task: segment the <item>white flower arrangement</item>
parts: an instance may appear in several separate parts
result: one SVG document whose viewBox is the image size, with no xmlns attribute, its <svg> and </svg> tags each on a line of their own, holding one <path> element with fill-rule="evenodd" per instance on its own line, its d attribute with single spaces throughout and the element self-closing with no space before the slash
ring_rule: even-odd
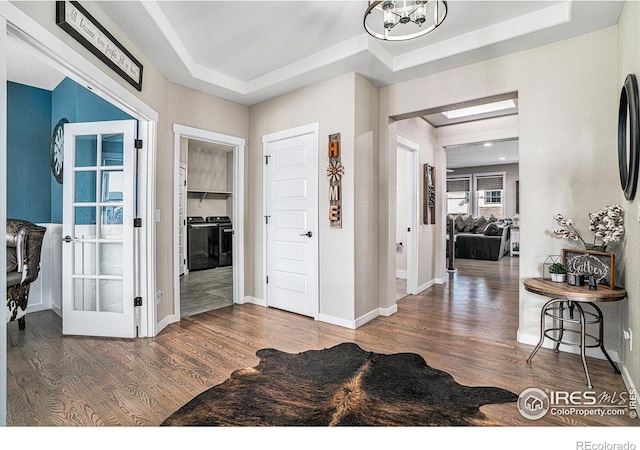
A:
<svg viewBox="0 0 640 450">
<path fill-rule="evenodd" d="M 601 211 L 594 213 L 589 213 L 590 221 L 589 229 L 594 232 L 594 240 L 593 245 L 595 246 L 598 238 L 601 239 L 604 249 L 610 243 L 619 241 L 624 233 L 624 209 L 618 205 L 611 205 L 604 207 Z M 555 237 L 576 240 L 580 240 L 587 250 L 588 245 L 577 230 L 573 226 L 572 220 L 564 218 L 561 214 L 557 214 L 553 217 L 558 223 L 567 228 L 561 229 L 553 229 L 552 232 Z"/>
</svg>

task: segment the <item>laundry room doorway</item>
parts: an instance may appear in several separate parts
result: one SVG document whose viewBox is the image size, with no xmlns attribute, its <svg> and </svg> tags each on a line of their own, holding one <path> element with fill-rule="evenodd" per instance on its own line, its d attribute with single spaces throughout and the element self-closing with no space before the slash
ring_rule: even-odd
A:
<svg viewBox="0 0 640 450">
<path fill-rule="evenodd" d="M 175 315 L 177 320 L 241 302 L 243 298 L 242 282 L 243 276 L 242 253 L 242 219 L 243 213 L 241 164 L 244 140 L 209 132 L 176 125 L 174 129 L 176 144 L 176 166 L 177 220 L 175 232 L 177 244 L 175 271 L 177 280 Z"/>
</svg>

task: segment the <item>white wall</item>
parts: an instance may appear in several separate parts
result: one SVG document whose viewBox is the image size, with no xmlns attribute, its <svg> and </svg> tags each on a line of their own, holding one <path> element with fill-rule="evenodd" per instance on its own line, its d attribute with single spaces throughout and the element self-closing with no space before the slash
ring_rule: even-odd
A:
<svg viewBox="0 0 640 450">
<path fill-rule="evenodd" d="M 622 306 L 622 320 L 621 327 L 625 329 L 631 329 L 633 334 L 632 351 L 629 346 L 629 341 L 620 341 L 620 351 L 624 365 L 623 375 L 632 381 L 637 390 L 640 386 L 640 276 L 638 272 L 640 265 L 640 224 L 638 218 L 640 214 L 640 193 L 636 194 L 634 201 L 627 201 L 619 187 L 617 193 L 617 201 L 625 210 L 625 235 L 621 248 L 620 257 L 615 262 L 620 271 L 618 275 L 627 292 L 627 299 Z M 617 54 L 618 58 L 617 82 L 616 86 L 618 95 L 626 77 L 629 73 L 633 73 L 640 78 L 640 54 L 638 50 L 640 46 L 640 2 L 626 2 L 618 26 Z M 614 154 L 616 146 L 612 145 L 610 151 Z M 614 182 L 619 179 L 614 176 Z"/>
<path fill-rule="evenodd" d="M 381 93 L 381 153 L 381 186 L 391 179 L 391 153 L 395 154 L 395 147 L 390 144 L 390 133 L 386 124 L 388 118 L 504 93 L 517 92 L 519 101 L 521 236 L 520 279 L 541 275 L 542 263 L 549 254 L 559 254 L 563 247 L 572 247 L 572 243 L 551 238 L 549 232 L 555 225 L 553 217 L 557 212 L 573 218 L 580 229 L 588 228 L 588 214 L 616 201 L 618 188 L 617 157 L 615 152 L 618 88 L 616 68 L 616 31 L 613 27 L 556 43 L 382 88 Z M 527 343 L 536 342 L 539 334 L 539 314 L 545 298 L 527 292 L 521 287 L 518 341 Z M 619 350 L 619 312 L 614 305 L 604 307 L 606 331 L 605 345 L 614 352 Z M 381 221 L 389 220 L 388 193 L 381 192 Z M 388 270 L 380 288 L 388 291 L 393 276 Z M 387 242 L 392 243 L 396 235 L 386 233 Z"/>
</svg>

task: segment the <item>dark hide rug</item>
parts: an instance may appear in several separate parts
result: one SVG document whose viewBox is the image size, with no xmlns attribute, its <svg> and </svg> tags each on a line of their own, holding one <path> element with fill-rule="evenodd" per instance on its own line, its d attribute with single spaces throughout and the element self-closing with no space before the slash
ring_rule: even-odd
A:
<svg viewBox="0 0 640 450">
<path fill-rule="evenodd" d="M 256 367 L 234 371 L 228 380 L 198 395 L 163 422 L 161 426 L 453 426 L 494 425 L 480 412 L 479 407 L 486 404 L 516 402 L 518 396 L 510 391 L 493 387 L 470 387 L 459 385 L 449 373 L 429 367 L 422 357 L 414 353 L 382 354 L 366 351 L 352 343 L 343 343 L 331 348 L 317 351 L 312 350 L 297 354 L 289 354 L 273 349 L 263 349 L 256 352 L 261 361 Z"/>
</svg>

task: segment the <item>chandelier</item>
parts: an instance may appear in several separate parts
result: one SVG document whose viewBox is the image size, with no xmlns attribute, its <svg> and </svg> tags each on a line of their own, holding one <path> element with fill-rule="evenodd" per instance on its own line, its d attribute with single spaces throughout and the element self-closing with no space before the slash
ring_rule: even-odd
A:
<svg viewBox="0 0 640 450">
<path fill-rule="evenodd" d="M 448 8 L 445 0 L 418 0 L 414 1 L 402 0 L 384 0 L 382 1 L 370 1 L 364 16 L 364 27 L 370 35 L 378 39 L 392 41 L 403 41 L 423 36 L 437 28 L 446 18 Z"/>
</svg>

